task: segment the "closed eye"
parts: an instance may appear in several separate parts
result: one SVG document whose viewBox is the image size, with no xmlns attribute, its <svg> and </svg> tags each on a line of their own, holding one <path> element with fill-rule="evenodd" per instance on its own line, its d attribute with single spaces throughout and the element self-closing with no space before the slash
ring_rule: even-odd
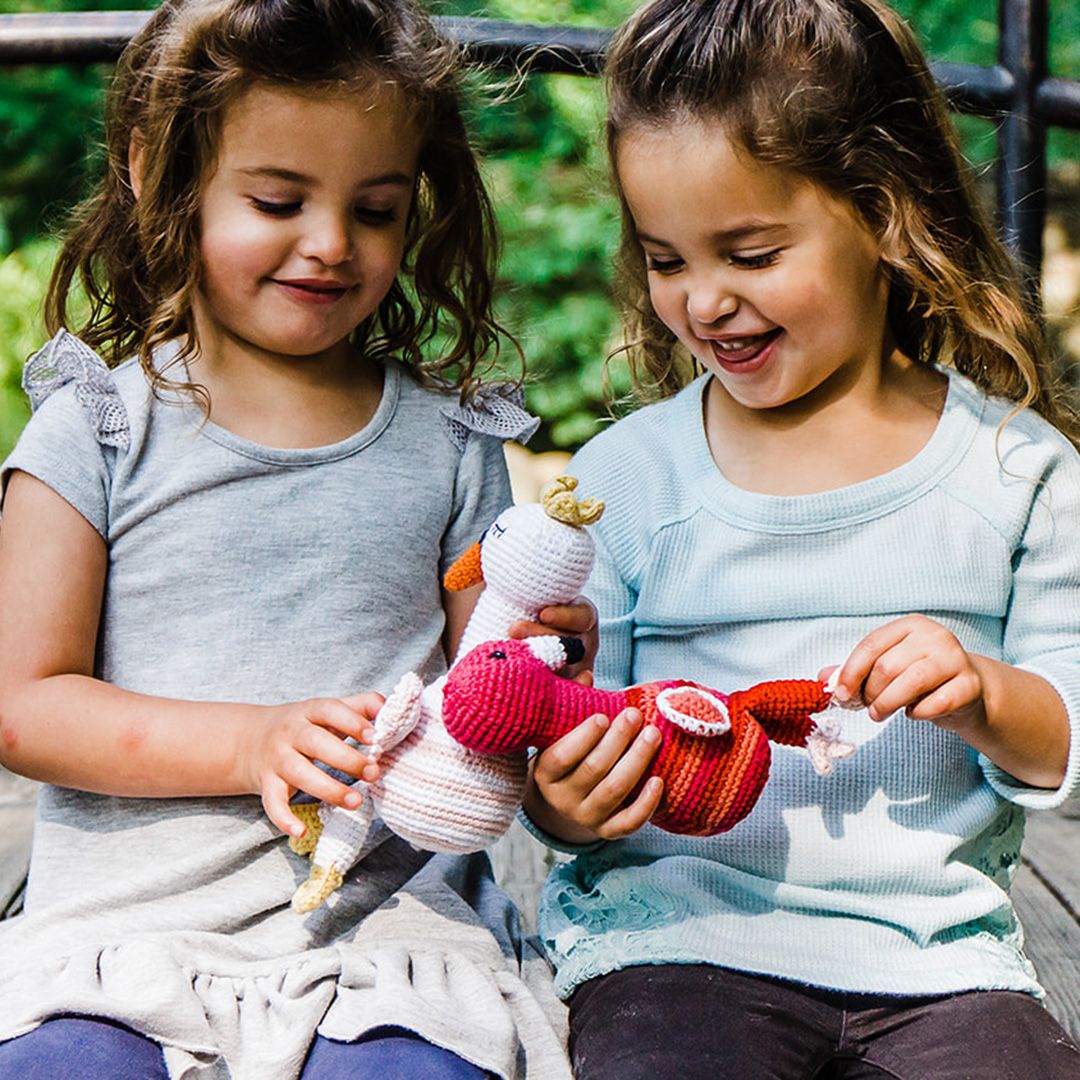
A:
<svg viewBox="0 0 1080 1080">
<path fill-rule="evenodd" d="M 667 259 L 661 258 L 654 256 L 646 256 L 646 267 L 648 271 L 664 274 L 674 273 L 681 269 L 684 265 L 683 260 L 675 258 Z"/>
<path fill-rule="evenodd" d="M 290 215 L 299 211 L 302 203 L 298 201 L 277 202 L 250 197 L 251 204 L 258 212 L 272 216 L 281 217 Z"/>
<path fill-rule="evenodd" d="M 397 220 L 397 212 L 393 209 L 379 209 L 358 206 L 354 210 L 354 215 L 357 221 L 364 223 L 376 225 L 390 224 Z"/>
<path fill-rule="evenodd" d="M 744 269 L 757 269 L 771 266 L 778 261 L 782 249 L 778 248 L 769 251 L 750 255 L 743 255 L 731 254 L 730 261 L 733 266 Z"/>
</svg>

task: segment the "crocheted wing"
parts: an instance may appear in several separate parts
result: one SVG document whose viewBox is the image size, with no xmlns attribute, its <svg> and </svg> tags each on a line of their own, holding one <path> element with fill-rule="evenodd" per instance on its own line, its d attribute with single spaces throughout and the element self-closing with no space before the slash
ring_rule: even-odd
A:
<svg viewBox="0 0 1080 1080">
<path fill-rule="evenodd" d="M 806 747 L 808 738 L 815 728 L 814 714 L 822 711 L 830 704 L 831 696 L 824 683 L 816 680 L 786 679 L 762 682 L 745 691 L 734 692 L 730 698 L 730 708 L 745 710 L 758 722 L 772 741 L 789 746 Z"/>
<path fill-rule="evenodd" d="M 374 747 L 379 753 L 396 745 L 414 729 L 420 719 L 424 686 L 420 677 L 414 673 L 405 673 L 401 678 L 379 711 L 374 724 L 376 731 Z"/>
</svg>

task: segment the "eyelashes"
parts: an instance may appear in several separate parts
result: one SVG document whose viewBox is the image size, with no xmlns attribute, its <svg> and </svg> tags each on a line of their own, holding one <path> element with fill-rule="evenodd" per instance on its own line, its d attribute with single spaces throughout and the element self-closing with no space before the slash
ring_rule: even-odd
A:
<svg viewBox="0 0 1080 1080">
<path fill-rule="evenodd" d="M 777 261 L 782 250 L 778 248 L 770 251 L 748 256 L 731 255 L 730 260 L 733 266 L 748 269 L 757 269 L 772 265 Z"/>
<path fill-rule="evenodd" d="M 250 205 L 258 212 L 270 217 L 283 218 L 292 216 L 302 211 L 303 203 L 297 200 L 281 201 L 266 200 L 249 196 Z M 398 212 L 394 209 L 382 209 L 360 206 L 353 208 L 353 216 L 358 222 L 374 225 L 393 224 L 398 218 Z"/>
<path fill-rule="evenodd" d="M 753 270 L 767 267 L 776 264 L 782 252 L 781 247 L 767 251 L 752 255 L 742 255 L 732 254 L 727 257 L 734 268 Z M 664 259 L 646 255 L 646 267 L 648 271 L 663 274 L 670 274 L 678 272 L 685 265 L 682 259 Z"/>
</svg>

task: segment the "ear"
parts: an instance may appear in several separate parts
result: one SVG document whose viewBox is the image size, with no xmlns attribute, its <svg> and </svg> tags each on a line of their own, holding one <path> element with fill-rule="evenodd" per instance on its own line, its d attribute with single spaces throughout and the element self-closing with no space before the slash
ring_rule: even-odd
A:
<svg viewBox="0 0 1080 1080">
<path fill-rule="evenodd" d="M 140 129 L 134 128 L 129 142 L 128 157 L 129 179 L 131 188 L 136 200 L 140 197 L 143 178 L 144 156 L 145 143 Z"/>
</svg>

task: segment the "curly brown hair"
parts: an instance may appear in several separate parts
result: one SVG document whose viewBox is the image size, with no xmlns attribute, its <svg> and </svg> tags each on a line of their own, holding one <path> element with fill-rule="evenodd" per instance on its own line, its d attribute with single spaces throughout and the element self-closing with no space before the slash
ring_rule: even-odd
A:
<svg viewBox="0 0 1080 1080">
<path fill-rule="evenodd" d="M 608 146 L 614 182 L 622 203 L 623 225 L 617 280 L 625 318 L 627 351 L 638 394 L 647 399 L 671 395 L 697 373 L 694 364 L 650 306 L 644 257 L 614 168 L 619 138 L 632 127 L 665 125 L 689 117 L 720 121 L 728 135 L 757 161 L 795 172 L 853 206 L 881 243 L 890 283 L 888 322 L 900 349 L 913 360 L 950 364 L 992 394 L 1036 410 L 1080 446 L 1080 419 L 1052 370 L 1041 324 L 1028 308 L 1018 271 L 981 211 L 942 96 L 911 30 L 892 9 L 876 0 L 651 0 L 619 29 L 608 51 L 606 72 L 609 97 Z"/>
<path fill-rule="evenodd" d="M 376 361 L 394 355 L 408 364 L 422 383 L 459 386 L 468 397 L 483 365 L 496 359 L 504 332 L 492 315 L 496 246 L 493 213 L 459 109 L 459 50 L 439 35 L 414 0 L 166 0 L 122 53 L 111 85 L 106 114 L 107 171 L 94 192 L 75 211 L 48 287 L 45 318 L 51 333 L 68 323 L 68 299 L 78 283 L 90 299 L 89 316 L 74 330 L 112 365 L 136 350 L 152 386 L 200 390 L 195 384 L 169 381 L 152 363 L 153 350 L 165 340 L 182 339 L 181 361 L 198 349 L 191 303 L 199 286 L 199 211 L 201 190 L 212 166 L 223 112 L 239 95 L 257 83 L 333 91 L 368 88 L 375 82 L 395 84 L 409 103 L 422 136 L 416 193 L 410 208 L 402 272 L 375 312 L 354 332 L 354 343 Z M 128 163 L 133 135 L 146 147 L 139 198 L 133 195 Z M 444 346 L 435 360 L 424 355 L 433 340 Z"/>
</svg>

